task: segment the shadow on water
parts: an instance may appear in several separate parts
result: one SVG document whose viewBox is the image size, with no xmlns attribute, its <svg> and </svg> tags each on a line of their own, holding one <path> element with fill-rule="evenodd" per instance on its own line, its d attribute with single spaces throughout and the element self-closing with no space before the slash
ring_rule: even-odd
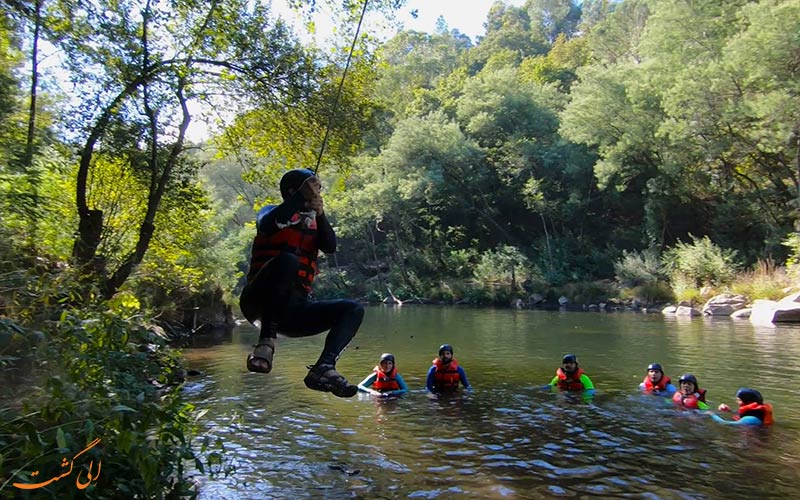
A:
<svg viewBox="0 0 800 500">
<path fill-rule="evenodd" d="M 186 398 L 208 412 L 203 419 L 208 436 L 225 442 L 224 460 L 236 470 L 230 476 L 199 477 L 201 498 L 550 498 L 554 497 L 645 498 L 792 498 L 798 486 L 800 404 L 788 394 L 798 381 L 794 354 L 800 345 L 800 333 L 792 329 L 761 331 L 747 324 L 696 321 L 680 323 L 649 316 L 503 311 L 424 307 L 403 309 L 371 308 L 359 335 L 338 365 L 352 381 L 366 376 L 381 352 L 392 351 L 411 392 L 401 397 L 382 401 L 363 394 L 348 400 L 307 390 L 302 383 L 306 365 L 315 360 L 325 338 L 279 340 L 274 372 L 267 376 L 246 373 L 243 360 L 259 333 L 251 328 L 236 328 L 229 337 L 184 350 L 189 366 L 206 374 L 185 384 Z M 769 429 L 741 429 L 714 424 L 707 415 L 678 411 L 662 399 L 638 394 L 635 389 L 647 363 L 660 359 L 675 380 L 682 371 L 693 371 L 708 390 L 713 404 L 731 401 L 735 388 L 751 380 L 775 404 L 778 424 Z M 433 398 L 424 391 L 425 374 L 439 343 L 453 342 L 456 355 L 476 389 L 453 397 Z M 563 353 L 574 351 L 599 390 L 591 402 L 539 389 L 551 376 Z"/>
</svg>

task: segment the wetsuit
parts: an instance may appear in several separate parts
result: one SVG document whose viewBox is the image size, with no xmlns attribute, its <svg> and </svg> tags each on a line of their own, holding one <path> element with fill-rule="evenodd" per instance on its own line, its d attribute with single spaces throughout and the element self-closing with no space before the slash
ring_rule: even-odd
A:
<svg viewBox="0 0 800 500">
<path fill-rule="evenodd" d="M 429 392 L 433 393 L 454 392 L 458 387 L 459 381 L 467 389 L 471 388 L 464 369 L 460 367 L 454 357 L 446 366 L 437 357 L 428 372 L 426 379 L 426 387 Z M 453 365 L 449 367 L 447 365 Z"/>
<path fill-rule="evenodd" d="M 733 421 L 726 420 L 715 414 L 712 414 L 712 419 L 717 422 L 727 425 L 763 425 L 762 420 L 757 417 L 753 416 L 745 416 L 738 420 L 731 420 Z"/>
<path fill-rule="evenodd" d="M 730 421 L 724 419 L 715 414 L 711 415 L 714 421 L 728 425 L 769 425 L 773 424 L 773 413 L 771 404 L 767 403 L 760 403 L 754 402 L 749 404 L 745 404 L 739 407 L 738 415 L 734 416 L 734 420 Z"/>
<path fill-rule="evenodd" d="M 318 250 L 331 255 L 336 249 L 336 236 L 324 213 L 312 219 L 302 211 L 306 202 L 299 190 L 278 206 L 266 206 L 259 211 L 257 218 L 257 233 L 252 254 L 248 282 L 240 296 L 240 306 L 248 321 L 261 320 L 260 341 L 267 338 L 275 338 L 278 332 L 289 337 L 300 337 L 316 335 L 330 329 L 317 365 L 333 365 L 354 336 L 363 319 L 365 309 L 355 301 L 342 299 L 318 301 L 310 300 L 309 295 L 316 270 L 316 261 Z"/>
</svg>

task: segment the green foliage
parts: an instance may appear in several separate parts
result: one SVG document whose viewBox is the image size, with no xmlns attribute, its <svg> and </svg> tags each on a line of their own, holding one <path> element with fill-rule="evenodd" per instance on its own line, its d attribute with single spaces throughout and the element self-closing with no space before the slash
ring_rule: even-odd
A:
<svg viewBox="0 0 800 500">
<path fill-rule="evenodd" d="M 684 290 L 706 286 L 719 286 L 731 283 L 739 267 L 735 250 L 723 249 L 714 244 L 708 236 L 698 238 L 690 235 L 692 239 L 692 244 L 679 241 L 676 245 L 665 252 L 662 258 L 662 262 L 676 289 L 676 295 L 681 296 Z"/>
<path fill-rule="evenodd" d="M 732 292 L 738 294 L 743 295 L 752 300 L 759 299 L 778 300 L 787 295 L 786 290 L 792 285 L 792 281 L 787 274 L 786 269 L 775 265 L 771 260 L 759 260 L 751 269 L 737 274 L 730 286 Z"/>
<path fill-rule="evenodd" d="M 796 232 L 792 232 L 787 235 L 782 244 L 789 249 L 789 255 L 786 262 L 787 272 L 796 281 L 800 280 L 800 233 Z"/>
<path fill-rule="evenodd" d="M 647 249 L 641 252 L 633 251 L 629 252 L 624 249 L 622 256 L 614 265 L 615 275 L 618 282 L 625 287 L 635 287 L 643 285 L 653 284 L 658 281 L 662 274 L 660 257 L 656 249 Z"/>
<path fill-rule="evenodd" d="M 620 294 L 621 298 L 626 299 L 635 300 L 646 305 L 655 304 L 661 304 L 673 302 L 675 298 L 673 290 L 667 283 L 659 281 L 657 282 L 651 282 L 639 285 L 629 289 L 623 289 Z"/>
<path fill-rule="evenodd" d="M 588 63 L 589 55 L 586 38 L 580 38 L 569 40 L 561 33 L 546 55 L 525 59 L 519 66 L 520 74 L 523 80 L 529 80 L 541 84 L 556 83 L 561 91 L 568 92 L 571 85 L 577 78 L 576 69 Z"/>
<path fill-rule="evenodd" d="M 473 269 L 473 273 L 477 281 L 487 289 L 497 290 L 492 294 L 494 302 L 502 302 L 521 292 L 520 283 L 526 279 L 538 278 L 540 274 L 539 270 L 515 247 L 504 245 L 494 250 L 490 250 L 482 253 Z M 498 291 L 503 288 L 509 290 L 507 294 Z M 498 298 L 498 294 L 504 295 Z"/>
<path fill-rule="evenodd" d="M 375 92 L 377 98 L 391 107 L 393 121 L 406 118 L 411 110 L 427 109 L 425 102 L 433 98 L 430 91 L 438 86 L 445 84 L 444 80 L 458 67 L 466 51 L 471 44 L 465 37 L 449 32 L 430 34 L 415 32 L 400 32 L 379 49 L 377 56 L 382 65 L 376 85 Z"/>
<path fill-rule="evenodd" d="M 663 246 L 694 231 L 715 235 L 715 240 L 733 244 L 751 259 L 766 253 L 778 254 L 773 235 L 787 232 L 796 217 L 798 174 L 785 166 L 796 163 L 796 119 L 786 115 L 788 109 L 797 109 L 798 97 L 796 56 L 800 41 L 795 37 L 800 23 L 800 6 L 795 2 L 703 2 L 687 4 L 679 0 L 658 2 L 626 1 L 604 20 L 592 27 L 587 39 L 597 61 L 578 70 L 579 82 L 571 87 L 572 100 L 562 115 L 562 133 L 572 140 L 596 147 L 601 157 L 594 168 L 601 188 L 610 187 L 641 197 L 649 245 Z M 753 235 L 726 238 L 738 226 L 764 226 Z M 733 215 L 736 220 L 756 218 L 757 222 L 711 225 L 704 221 L 721 221 Z"/>
<path fill-rule="evenodd" d="M 676 301 L 681 302 L 687 302 L 691 304 L 698 304 L 702 303 L 712 295 L 711 293 L 703 294 L 702 291 L 687 281 L 678 278 L 672 280 L 671 285 L 672 291 Z"/>
<path fill-rule="evenodd" d="M 86 307 L 81 311 L 67 311 L 43 332 L 47 342 L 30 355 L 46 369 L 35 372 L 19 402 L 3 402 L 0 430 L 0 447 L 3 451 L 3 459 L 0 463 L 0 477 L 9 478 L 0 488 L 0 495 L 12 499 L 17 493 L 11 482 L 36 482 L 30 472 L 39 470 L 42 478 L 58 475 L 60 456 L 73 456 L 95 439 L 101 440 L 74 467 L 83 470 L 91 459 L 96 465 L 102 462 L 102 473 L 93 485 L 82 491 L 75 488 L 74 481 L 61 481 L 44 488 L 39 493 L 49 498 L 111 498 L 121 494 L 144 498 L 189 497 L 195 494 L 185 476 L 185 461 L 194 460 L 202 471 L 203 465 L 190 447 L 195 425 L 194 408 L 182 402 L 174 382 L 179 363 L 179 353 L 167 349 L 164 340 L 152 333 L 139 319 L 122 317 L 110 311 Z"/>
</svg>

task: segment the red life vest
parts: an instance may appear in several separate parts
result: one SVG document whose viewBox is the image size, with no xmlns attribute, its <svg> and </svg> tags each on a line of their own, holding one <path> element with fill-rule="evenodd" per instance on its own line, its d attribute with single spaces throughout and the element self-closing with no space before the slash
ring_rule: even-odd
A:
<svg viewBox="0 0 800 500">
<path fill-rule="evenodd" d="M 436 368 L 434 374 L 434 388 L 439 391 L 455 391 L 458 387 L 460 380 L 460 376 L 458 372 L 458 363 L 454 357 L 448 364 L 443 364 L 440 358 L 433 359 L 433 364 Z"/>
<path fill-rule="evenodd" d="M 760 419 L 764 425 L 769 425 L 773 424 L 774 420 L 773 421 L 772 405 L 768 403 L 760 404 L 755 402 L 750 404 L 739 406 L 738 416 L 734 416 L 734 420 L 738 420 L 742 417 L 747 416 L 754 416 Z"/>
<path fill-rule="evenodd" d="M 372 386 L 373 389 L 380 392 L 387 392 L 401 389 L 396 379 L 397 373 L 397 369 L 394 365 L 391 372 L 387 374 L 381 370 L 380 366 L 375 366 L 373 371 L 376 375 L 376 379 Z"/>
<path fill-rule="evenodd" d="M 662 374 L 660 381 L 654 386 L 649 376 L 645 376 L 643 383 L 644 387 L 647 392 L 656 392 L 667 391 L 666 387 L 671 383 L 671 379 L 665 375 Z"/>
<path fill-rule="evenodd" d="M 317 226 L 315 218 L 307 218 L 296 212 L 290 219 L 288 225 L 280 229 L 275 233 L 269 236 L 258 232 L 254 239 L 248 277 L 248 281 L 254 277 L 260 268 L 264 266 L 269 260 L 283 252 L 292 253 L 298 255 L 299 267 L 297 274 L 298 283 L 306 292 L 311 293 L 311 286 L 317 271 L 317 263 L 318 249 L 316 240 Z"/>
<path fill-rule="evenodd" d="M 562 390 L 571 391 L 582 391 L 586 389 L 580 379 L 584 372 L 582 368 L 578 368 L 573 374 L 569 375 L 564 372 L 562 368 L 558 368 L 556 374 L 558 378 L 557 387 Z"/>
<path fill-rule="evenodd" d="M 678 389 L 673 396 L 673 401 L 677 404 L 686 408 L 693 409 L 699 408 L 698 402 L 706 403 L 705 398 L 706 390 L 698 389 L 693 394 L 686 396 Z"/>
</svg>

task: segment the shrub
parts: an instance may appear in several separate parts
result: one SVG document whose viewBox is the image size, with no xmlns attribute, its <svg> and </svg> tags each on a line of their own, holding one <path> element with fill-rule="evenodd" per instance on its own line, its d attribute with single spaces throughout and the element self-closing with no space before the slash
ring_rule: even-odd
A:
<svg viewBox="0 0 800 500">
<path fill-rule="evenodd" d="M 689 281 L 678 278 L 672 281 L 671 284 L 675 299 L 679 302 L 689 302 L 693 304 L 699 303 L 704 301 L 704 296 L 699 288 Z"/>
<path fill-rule="evenodd" d="M 690 235 L 693 241 L 690 245 L 680 241 L 663 255 L 662 261 L 674 285 L 681 280 L 681 288 L 710 286 L 714 287 L 731 283 L 738 269 L 739 265 L 736 260 L 736 251 L 722 249 L 713 243 L 708 237 L 698 238 Z M 676 296 L 681 294 L 676 289 Z"/>
<path fill-rule="evenodd" d="M 468 278 L 472 276 L 473 264 L 478 258 L 477 252 L 472 249 L 462 249 L 460 250 L 452 250 L 444 259 L 445 269 L 453 276 L 459 278 Z"/>
<path fill-rule="evenodd" d="M 480 257 L 473 271 L 475 278 L 486 287 L 491 284 L 506 285 L 507 291 L 511 288 L 512 278 L 517 287 L 527 278 L 539 275 L 538 269 L 531 265 L 528 259 L 515 247 L 504 245 L 493 251 L 484 252 Z M 517 292 L 516 287 L 511 293 Z"/>
<path fill-rule="evenodd" d="M 662 275 L 662 268 L 660 259 L 658 253 L 655 249 L 647 249 L 641 252 L 630 252 L 623 250 L 623 254 L 621 258 L 614 263 L 614 268 L 616 280 L 623 286 L 630 288 L 657 282 Z"/>
<path fill-rule="evenodd" d="M 201 471 L 204 467 L 191 449 L 191 439 L 194 428 L 192 406 L 181 401 L 174 376 L 179 367 L 179 354 L 165 348 L 164 340 L 147 329 L 140 319 L 122 317 L 106 310 L 87 308 L 80 311 L 67 311 L 44 331 L 45 345 L 30 354 L 45 371 L 32 378 L 23 400 L 0 407 L 0 446 L 4 451 L 0 466 L 0 477 L 12 479 L 0 487 L 0 496 L 13 497 L 19 492 L 12 482 L 35 483 L 32 471 L 42 471 L 41 478 L 54 477 L 59 473 L 59 456 L 73 456 L 99 437 L 100 443 L 85 453 L 85 460 L 75 464 L 75 468 L 102 462 L 102 472 L 92 487 L 78 491 L 74 481 L 62 481 L 37 492 L 53 498 L 110 498 L 120 496 L 139 498 L 187 497 L 195 495 L 191 484 L 184 476 L 185 460 L 193 460 Z"/>
<path fill-rule="evenodd" d="M 790 249 L 789 257 L 787 258 L 786 265 L 788 275 L 794 280 L 796 281 L 800 280 L 800 233 L 796 232 L 788 233 L 786 239 L 781 243 Z"/>
<path fill-rule="evenodd" d="M 638 300 L 646 305 L 672 302 L 674 299 L 674 294 L 672 289 L 665 282 L 654 282 L 637 286 L 630 290 L 631 298 Z"/>
<path fill-rule="evenodd" d="M 791 281 L 784 268 L 778 267 L 770 260 L 759 260 L 752 269 L 738 274 L 731 285 L 731 291 L 737 294 L 743 295 L 751 299 L 769 299 L 776 300 L 781 298 L 786 295 L 785 289 L 791 285 Z"/>
</svg>

